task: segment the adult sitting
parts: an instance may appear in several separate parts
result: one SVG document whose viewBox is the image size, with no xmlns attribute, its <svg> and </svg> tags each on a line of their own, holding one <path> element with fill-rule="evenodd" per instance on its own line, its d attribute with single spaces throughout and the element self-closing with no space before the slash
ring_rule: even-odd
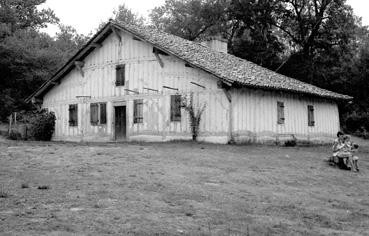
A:
<svg viewBox="0 0 369 236">
<path fill-rule="evenodd" d="M 350 140 L 349 136 L 344 135 L 344 133 L 340 131 L 337 134 L 337 139 L 335 139 L 333 146 L 333 162 L 339 166 L 340 168 L 350 170 L 350 169 L 354 171 L 358 170 L 357 163 L 354 166 L 353 153 L 352 155 L 353 145 Z"/>
</svg>

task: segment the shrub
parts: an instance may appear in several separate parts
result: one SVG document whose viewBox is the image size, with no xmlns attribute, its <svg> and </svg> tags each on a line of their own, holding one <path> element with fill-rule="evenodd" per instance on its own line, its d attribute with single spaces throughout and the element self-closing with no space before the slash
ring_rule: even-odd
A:
<svg viewBox="0 0 369 236">
<path fill-rule="evenodd" d="M 192 136 L 192 141 L 196 141 L 198 136 L 201 118 L 202 115 L 206 107 L 206 104 L 203 104 L 197 107 L 195 107 L 193 99 L 193 93 L 191 93 L 186 97 L 182 97 L 182 106 L 189 114 L 190 123 Z"/>
<path fill-rule="evenodd" d="M 295 140 L 289 140 L 285 142 L 285 146 L 288 147 L 295 147 L 297 145 L 297 141 Z"/>
<path fill-rule="evenodd" d="M 346 117 L 344 121 L 344 128 L 347 133 L 350 133 L 355 135 L 356 136 L 362 137 L 366 139 L 369 139 L 369 131 L 368 133 L 369 127 L 369 113 L 361 113 L 353 112 Z"/>
<path fill-rule="evenodd" d="M 9 139 L 18 140 L 26 140 L 28 139 L 40 141 L 50 141 L 52 137 L 53 133 L 55 129 L 55 122 L 56 118 L 54 112 L 49 112 L 44 109 L 43 110 L 24 112 L 17 113 L 17 124 L 12 127 L 12 130 L 9 135 Z"/>
<path fill-rule="evenodd" d="M 29 125 L 30 123 L 31 127 L 31 135 L 35 140 L 44 141 L 50 141 L 54 132 L 55 128 L 55 122 L 56 118 L 54 114 L 55 113 L 44 111 L 35 114 L 30 117 Z"/>
<path fill-rule="evenodd" d="M 14 130 L 11 130 L 8 137 L 10 140 L 21 140 L 21 134 L 18 132 Z"/>
</svg>

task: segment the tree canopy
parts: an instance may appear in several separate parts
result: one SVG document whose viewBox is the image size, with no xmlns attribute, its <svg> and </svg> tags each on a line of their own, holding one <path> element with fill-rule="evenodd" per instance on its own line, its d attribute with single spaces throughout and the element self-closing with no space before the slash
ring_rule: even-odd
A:
<svg viewBox="0 0 369 236">
<path fill-rule="evenodd" d="M 4 121 L 11 112 L 24 109 L 30 109 L 29 105 L 24 103 L 24 99 L 36 89 L 56 71 L 63 63 L 67 61 L 78 48 L 86 41 L 86 37 L 77 33 L 76 30 L 69 26 L 59 25 L 60 32 L 53 38 L 46 34 L 37 31 L 48 23 L 54 24 L 60 22 L 51 9 L 38 10 L 38 6 L 46 1 L 44 0 L 31 0 L 27 1 L 17 0 L 0 0 L 0 75 L 0 120 Z"/>
<path fill-rule="evenodd" d="M 366 26 L 362 26 L 360 18 L 355 16 L 352 9 L 345 0 L 166 0 L 164 4 L 152 10 L 148 20 L 137 14 L 123 4 L 112 14 L 112 18 L 118 21 L 140 25 L 151 25 L 165 31 L 193 41 L 201 41 L 210 36 L 222 36 L 228 40 L 228 52 L 288 76 L 337 92 L 353 96 L 355 101 L 350 105 L 341 103 L 342 121 L 352 121 L 359 117 L 369 116 L 369 32 Z M 22 100 L 47 79 L 87 41 L 87 37 L 80 34 L 70 26 L 62 25 L 57 17 L 51 9 L 42 9 L 38 7 L 47 0 L 0 0 L 0 119 L 4 119 L 11 111 L 28 108 Z M 59 24 L 60 32 L 54 38 L 38 30 L 50 24 Z M 350 125 L 352 133 L 359 128 Z M 369 118 L 367 124 L 365 129 L 369 130 Z"/>
</svg>

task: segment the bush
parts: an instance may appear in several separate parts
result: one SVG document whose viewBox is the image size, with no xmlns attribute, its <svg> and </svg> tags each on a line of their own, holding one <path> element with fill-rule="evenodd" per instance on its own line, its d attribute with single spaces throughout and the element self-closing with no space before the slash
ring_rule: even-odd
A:
<svg viewBox="0 0 369 236">
<path fill-rule="evenodd" d="M 368 139 L 369 139 L 369 131 L 368 133 L 369 127 L 369 113 L 358 113 L 354 112 L 354 113 L 348 115 L 345 120 L 344 123 L 344 128 L 347 133 L 350 133 L 363 138 Z"/>
<path fill-rule="evenodd" d="M 295 147 L 297 145 L 297 141 L 295 140 L 289 140 L 285 142 L 285 146 L 288 147 Z"/>
<path fill-rule="evenodd" d="M 54 114 L 55 113 L 45 111 L 39 112 L 30 117 L 29 125 L 30 124 L 31 126 L 31 135 L 35 140 L 44 141 L 50 141 L 54 132 L 55 128 L 55 122 L 56 118 Z"/>
<path fill-rule="evenodd" d="M 14 127 L 15 131 L 10 133 L 10 139 L 18 140 L 23 139 L 27 140 L 28 139 L 40 141 L 50 141 L 52 137 L 53 133 L 55 129 L 55 122 L 56 118 L 53 112 L 49 112 L 46 110 L 42 110 L 38 111 L 35 111 L 18 113 L 17 118 L 18 123 L 16 127 Z"/>
<path fill-rule="evenodd" d="M 9 134 L 8 139 L 13 140 L 21 140 L 21 134 L 18 132 L 14 130 L 11 130 Z"/>
</svg>

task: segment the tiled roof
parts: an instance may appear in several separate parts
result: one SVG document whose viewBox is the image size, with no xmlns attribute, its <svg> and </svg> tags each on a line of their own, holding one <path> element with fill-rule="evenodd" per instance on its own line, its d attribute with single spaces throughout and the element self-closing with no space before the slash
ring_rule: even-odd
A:
<svg viewBox="0 0 369 236">
<path fill-rule="evenodd" d="M 111 27 L 130 32 L 138 38 L 152 44 L 156 47 L 185 61 L 191 65 L 197 67 L 214 75 L 229 84 L 254 88 L 291 92 L 315 96 L 332 99 L 348 100 L 353 98 L 349 96 L 340 94 L 323 89 L 277 73 L 246 60 L 234 56 L 230 54 L 219 52 L 212 49 L 197 42 L 190 41 L 174 35 L 163 32 L 151 27 L 145 27 L 128 24 L 116 23 L 111 21 L 103 28 Z M 93 39 L 103 32 L 99 31 L 87 45 L 92 43 Z M 78 58 L 78 55 L 72 58 Z"/>
</svg>

